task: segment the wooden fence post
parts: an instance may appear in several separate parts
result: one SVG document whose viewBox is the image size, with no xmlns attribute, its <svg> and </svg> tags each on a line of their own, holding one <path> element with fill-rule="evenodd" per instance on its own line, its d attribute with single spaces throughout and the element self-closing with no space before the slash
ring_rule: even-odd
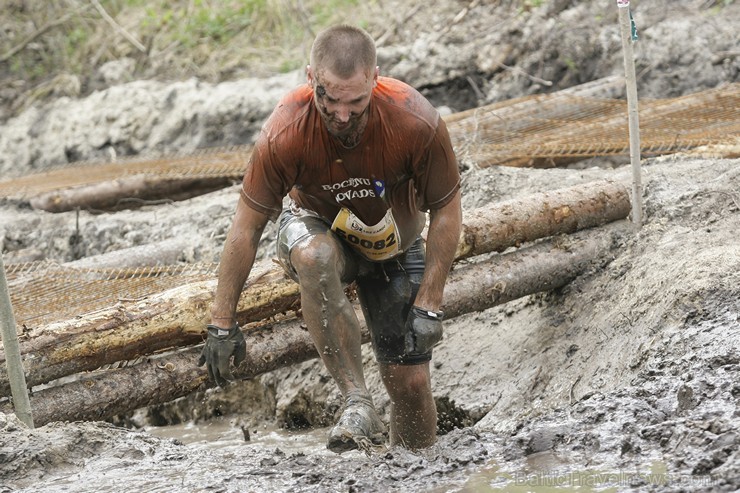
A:
<svg viewBox="0 0 740 493">
<path fill-rule="evenodd" d="M 636 76 L 632 43 L 637 37 L 629 8 L 629 0 L 617 0 L 624 61 L 629 124 L 630 157 L 633 175 L 632 192 L 632 222 L 639 231 L 642 225 L 642 191 L 640 157 L 640 139 L 638 105 L 638 100 L 636 84 Z"/>
<path fill-rule="evenodd" d="M 0 327 L 2 331 L 2 340 L 6 358 L 7 368 L 14 408 L 17 417 L 30 428 L 34 427 L 26 381 L 21 359 L 15 320 L 10 299 L 2 255 L 0 252 Z"/>
</svg>

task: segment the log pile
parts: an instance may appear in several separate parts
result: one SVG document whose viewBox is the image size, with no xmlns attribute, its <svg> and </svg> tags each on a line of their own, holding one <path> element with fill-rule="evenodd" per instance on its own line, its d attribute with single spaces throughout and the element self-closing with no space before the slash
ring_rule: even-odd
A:
<svg viewBox="0 0 740 493">
<path fill-rule="evenodd" d="M 146 406 L 163 403 L 188 394 L 202 386 L 210 385 L 205 369 L 195 366 L 200 350 L 216 280 L 189 284 L 138 301 L 118 304 L 107 309 L 34 329 L 20 347 L 29 387 L 44 385 L 31 396 L 34 421 L 39 426 L 51 421 L 105 419 Z M 628 192 L 621 183 L 595 182 L 491 205 L 464 215 L 464 226 L 457 252 L 457 259 L 446 285 L 444 310 L 449 318 L 481 310 L 534 293 L 566 285 L 596 261 L 607 257 L 626 226 L 624 221 L 630 210 Z M 246 329 L 248 358 L 235 372 L 236 378 L 248 378 L 318 356 L 300 317 L 298 286 L 275 267 L 265 269 L 246 285 L 238 306 L 237 318 Z M 0 387 L 0 411 L 12 412 L 7 397 L 10 391 L 4 353 L 0 351 Z M 59 378 L 76 376 L 71 383 L 57 384 Z M 111 365 L 118 368 L 100 370 Z"/>
</svg>

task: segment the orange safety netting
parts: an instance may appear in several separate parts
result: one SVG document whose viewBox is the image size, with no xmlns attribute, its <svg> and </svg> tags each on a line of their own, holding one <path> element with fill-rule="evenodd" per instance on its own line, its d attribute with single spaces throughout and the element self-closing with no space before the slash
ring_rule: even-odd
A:
<svg viewBox="0 0 740 493">
<path fill-rule="evenodd" d="M 547 161 L 552 165 L 592 157 L 614 155 L 629 155 L 629 139 L 626 100 L 583 96 L 567 91 L 552 94 L 528 96 L 472 109 L 445 117 L 457 155 L 483 167 L 494 165 L 527 166 Z M 672 153 L 704 145 L 726 142 L 740 136 L 740 82 L 673 99 L 657 100 L 640 100 L 639 105 L 641 155 L 646 156 Z M 251 146 L 197 152 L 192 154 L 153 158 L 129 158 L 113 163 L 97 163 L 73 164 L 0 182 L 0 197 L 26 199 L 51 191 L 110 181 L 137 175 L 178 178 L 226 177 L 240 179 L 244 172 Z"/>
<path fill-rule="evenodd" d="M 56 321 L 71 319 L 77 316 L 122 303 L 136 301 L 150 295 L 189 283 L 215 279 L 217 264 L 211 263 L 187 264 L 183 265 L 129 268 L 77 268 L 53 262 L 43 261 L 28 263 L 6 265 L 6 277 L 17 325 L 37 326 Z"/>
<path fill-rule="evenodd" d="M 629 155 L 629 134 L 626 101 L 579 96 L 565 92 L 548 95 L 535 95 L 518 99 L 507 104 L 496 104 L 454 115 L 449 120 L 450 133 L 458 149 L 480 167 L 495 165 L 527 166 L 548 159 L 552 161 L 613 155 Z M 725 142 L 740 136 L 740 84 L 731 84 L 726 86 L 673 99 L 659 100 L 643 100 L 639 102 L 639 118 L 641 155 L 646 156 L 672 153 L 700 146 Z"/>
</svg>

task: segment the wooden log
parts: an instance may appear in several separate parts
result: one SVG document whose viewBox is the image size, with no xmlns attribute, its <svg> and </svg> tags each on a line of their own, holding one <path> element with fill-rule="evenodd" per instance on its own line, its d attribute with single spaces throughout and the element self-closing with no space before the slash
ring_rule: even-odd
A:
<svg viewBox="0 0 740 493">
<path fill-rule="evenodd" d="M 443 309 L 447 317 L 453 317 L 499 305 L 538 292 L 547 291 L 564 286 L 573 280 L 595 261 L 614 248 L 617 238 L 627 231 L 628 226 L 623 220 L 606 227 L 584 231 L 570 235 L 557 237 L 510 253 L 492 257 L 484 261 L 461 265 L 450 273 L 445 288 Z"/>
<path fill-rule="evenodd" d="M 123 303 L 73 319 L 50 324 L 27 333 L 29 338 L 21 344 L 28 385 L 34 386 L 66 376 L 122 361 L 129 361 L 156 352 L 199 343 L 203 340 L 203 329 L 209 321 L 209 310 L 216 284 L 215 280 L 187 284 L 132 303 Z M 260 274 L 248 285 L 249 295 L 241 297 L 238 308 L 238 317 L 242 324 L 262 320 L 294 308 L 299 296 L 298 285 L 285 277 L 281 270 L 273 269 Z M 9 386 L 3 351 L 0 355 L 0 396 L 8 395 Z"/>
<path fill-rule="evenodd" d="M 196 366 L 202 347 L 183 349 L 159 358 L 149 358 L 133 366 L 113 370 L 97 371 L 77 381 L 37 391 L 31 396 L 31 406 L 38 426 L 54 421 L 103 420 L 147 406 L 165 403 L 188 394 L 203 386 L 211 386 L 205 367 Z M 247 342 L 247 359 L 234 374 L 235 378 L 246 379 L 286 366 L 319 357 L 306 329 L 302 327 L 302 320 L 295 319 L 272 327 L 267 327 L 245 334 Z M 363 343 L 369 342 L 369 335 L 363 326 Z M 7 405 L 0 405 L 0 410 L 11 411 Z"/>
<path fill-rule="evenodd" d="M 144 244 L 87 257 L 74 261 L 66 262 L 64 266 L 82 269 L 122 268 L 147 267 L 175 264 L 182 259 L 183 252 L 186 252 L 191 242 L 187 238 L 177 237 L 153 243 Z"/>
<path fill-rule="evenodd" d="M 572 232 L 601 225 L 624 218 L 629 214 L 630 208 L 629 194 L 622 183 L 607 181 L 597 181 L 581 185 L 534 194 L 520 199 L 515 199 L 477 209 L 463 215 L 463 230 L 455 258 L 459 259 L 490 252 L 502 252 L 508 248 L 541 238 Z"/>
<path fill-rule="evenodd" d="M 107 364 L 134 359 L 155 352 L 198 343 L 209 318 L 209 309 L 216 283 L 212 281 L 188 284 L 132 303 L 123 303 L 70 320 L 55 323 L 29 331 L 29 340 L 20 343 L 29 387 L 79 372 L 93 370 Z M 464 258 L 490 252 L 499 252 L 524 242 L 595 226 L 626 217 L 629 212 L 629 198 L 625 187 L 617 183 L 595 182 L 483 207 L 466 216 L 457 257 Z M 243 326 L 278 314 L 296 310 L 299 305 L 299 289 L 297 284 L 285 277 L 281 269 L 270 266 L 253 275 L 237 308 L 237 318 Z M 4 353 L 0 353 L 0 396 L 8 395 L 9 387 L 4 362 Z"/>
<path fill-rule="evenodd" d="M 621 222 L 605 228 L 581 232 L 571 237 L 548 240 L 536 245 L 460 267 L 452 272 L 445 290 L 444 311 L 451 317 L 486 309 L 529 294 L 564 286 L 595 262 L 605 258 L 615 246 L 618 238 L 630 230 L 628 224 Z M 190 393 L 203 385 L 210 385 L 205 368 L 195 366 L 201 349 L 197 346 L 159 357 L 153 357 L 131 367 L 96 372 L 77 381 L 35 392 L 31 398 L 34 422 L 39 426 L 54 421 L 101 420 L 147 406 L 165 403 Z M 286 366 L 318 357 L 317 352 L 300 318 L 275 325 L 246 331 L 248 357 L 234 373 L 236 378 L 247 379 Z M 363 329 L 363 342 L 368 342 L 369 338 L 359 306 L 354 306 Z M 9 412 L 8 405 L 3 405 L 0 410 Z"/>
<path fill-rule="evenodd" d="M 118 210 L 138 207 L 154 200 L 160 200 L 165 196 L 167 201 L 182 200 L 223 188 L 232 184 L 232 178 L 223 176 L 175 178 L 164 176 L 142 174 L 125 177 L 110 181 L 51 191 L 32 198 L 29 202 L 33 208 L 51 212 L 62 212 L 74 210 L 78 208 L 88 210 Z"/>
</svg>

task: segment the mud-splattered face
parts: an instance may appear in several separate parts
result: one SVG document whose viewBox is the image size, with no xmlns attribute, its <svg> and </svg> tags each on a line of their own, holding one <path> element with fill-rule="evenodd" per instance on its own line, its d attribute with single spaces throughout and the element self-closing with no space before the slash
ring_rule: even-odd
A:
<svg viewBox="0 0 740 493">
<path fill-rule="evenodd" d="M 377 67 L 371 74 L 361 70 L 355 73 L 352 77 L 345 79 L 338 77 L 328 70 L 322 70 L 314 72 L 309 65 L 307 73 L 308 81 L 314 90 L 315 104 L 329 132 L 339 138 L 346 137 L 361 131 L 366 121 L 372 90 L 377 80 Z"/>
</svg>

